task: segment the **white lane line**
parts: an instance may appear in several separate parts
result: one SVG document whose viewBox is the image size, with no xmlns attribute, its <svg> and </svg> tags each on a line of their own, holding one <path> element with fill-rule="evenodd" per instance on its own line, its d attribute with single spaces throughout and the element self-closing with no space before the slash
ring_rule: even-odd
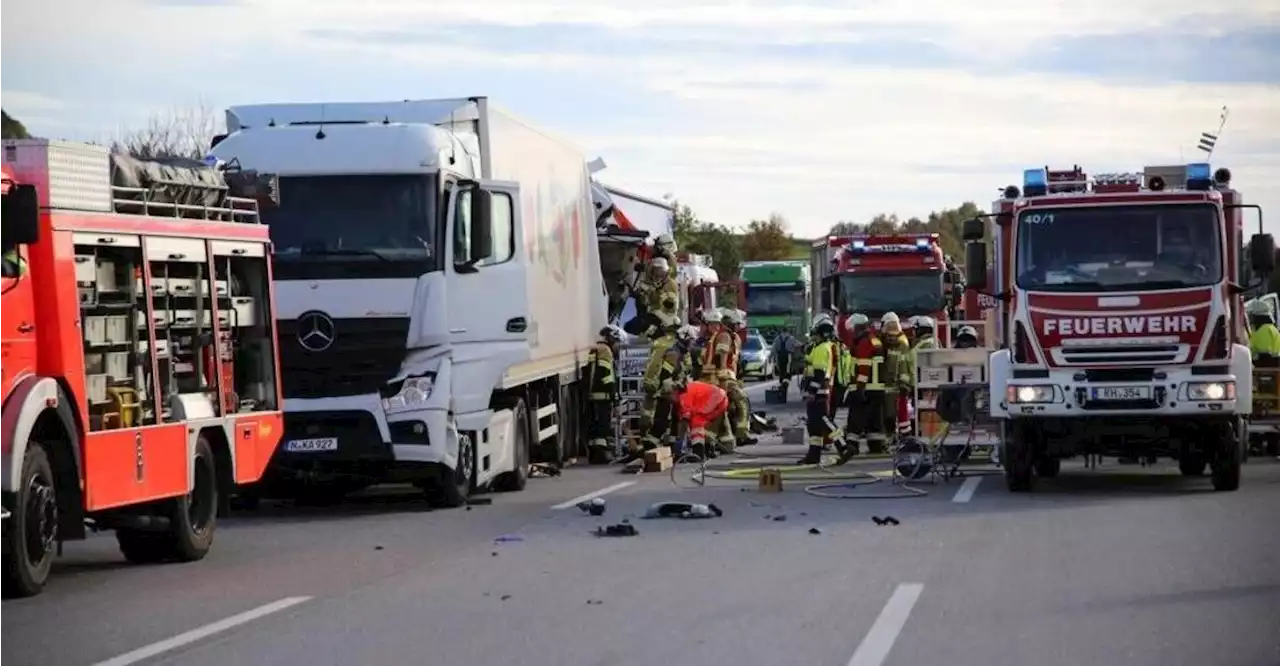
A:
<svg viewBox="0 0 1280 666">
<path fill-rule="evenodd" d="M 623 481 L 590 493 L 585 494 L 552 506 L 551 510 L 560 510 L 575 506 L 579 503 L 597 498 L 633 485 L 637 482 L 635 481 Z"/>
<path fill-rule="evenodd" d="M 980 476 L 973 476 L 965 479 L 951 501 L 954 503 L 968 503 L 973 497 L 982 479 Z"/>
<path fill-rule="evenodd" d="M 924 589 L 924 585 L 920 583 L 904 583 L 898 585 L 872 626 L 848 662 L 848 666 L 882 666 L 906 623 L 913 607 Z"/>
<path fill-rule="evenodd" d="M 288 597 L 224 619 L 146 646 L 98 663 L 93 666 L 128 666 L 174 650 L 263 617 L 286 609 L 312 599 L 309 595 L 308 596 Z"/>
</svg>

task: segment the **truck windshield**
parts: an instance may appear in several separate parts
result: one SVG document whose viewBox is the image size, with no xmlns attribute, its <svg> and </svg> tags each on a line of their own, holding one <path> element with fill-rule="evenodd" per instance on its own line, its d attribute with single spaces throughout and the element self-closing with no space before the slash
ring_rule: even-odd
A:
<svg viewBox="0 0 1280 666">
<path fill-rule="evenodd" d="M 803 290 L 795 287 L 773 288 L 751 285 L 747 291 L 745 310 L 752 315 L 769 315 L 790 314 L 804 311 L 809 307 Z"/>
<path fill-rule="evenodd" d="M 1222 277 L 1221 222 L 1216 206 L 1205 203 L 1190 204 L 1154 204 L 1094 207 L 1030 209 L 1020 213 L 1017 232 L 1017 285 L 1027 289 L 1058 292 L 1085 291 L 1120 291 L 1204 286 L 1216 283 Z"/>
<path fill-rule="evenodd" d="M 839 305 L 838 309 L 841 314 L 860 313 L 875 319 L 888 312 L 894 312 L 901 317 L 934 313 L 943 307 L 944 286 L 941 272 L 935 272 L 853 274 L 840 276 Z"/>
<path fill-rule="evenodd" d="M 266 207 L 261 212 L 262 220 L 269 225 L 275 253 L 275 276 L 279 279 L 308 279 L 358 277 L 414 277 L 438 268 L 437 232 L 438 228 L 438 190 L 435 177 L 424 175 L 343 175 L 329 176 L 286 177 L 280 179 L 280 206 Z"/>
</svg>

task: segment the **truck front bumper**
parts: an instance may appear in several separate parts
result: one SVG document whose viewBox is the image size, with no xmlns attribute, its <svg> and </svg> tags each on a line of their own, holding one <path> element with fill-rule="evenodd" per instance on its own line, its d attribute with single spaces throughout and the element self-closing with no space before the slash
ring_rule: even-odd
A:
<svg viewBox="0 0 1280 666">
<path fill-rule="evenodd" d="M 1132 382 L 1121 379 L 1091 380 L 1084 368 L 1020 369 L 1015 372 L 1009 351 L 1001 350 L 991 355 L 989 373 L 991 380 L 990 413 L 995 418 L 1056 418 L 1119 417 L 1220 418 L 1225 416 L 1249 414 L 1252 407 L 1252 383 L 1251 362 L 1247 348 L 1237 347 L 1229 364 L 1194 366 L 1158 367 L 1147 377 Z"/>
<path fill-rule="evenodd" d="M 331 467 L 340 467 L 344 464 L 379 463 L 439 463 L 453 468 L 457 455 L 456 433 L 452 438 L 448 409 L 433 406 L 416 409 L 402 409 L 389 413 L 384 411 L 379 395 L 371 394 L 333 398 L 285 400 L 285 431 L 280 448 L 273 459 L 274 464 L 286 467 L 308 466 L 320 461 Z"/>
</svg>

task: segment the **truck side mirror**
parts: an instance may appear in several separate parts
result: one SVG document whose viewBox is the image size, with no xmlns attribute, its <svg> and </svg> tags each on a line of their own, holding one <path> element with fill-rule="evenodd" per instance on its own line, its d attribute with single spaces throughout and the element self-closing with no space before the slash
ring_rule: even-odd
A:
<svg viewBox="0 0 1280 666">
<path fill-rule="evenodd" d="M 1275 267 L 1275 259 L 1276 247 L 1274 237 L 1270 234 L 1261 233 L 1252 235 L 1249 245 L 1250 261 L 1251 267 L 1255 274 L 1265 275 L 1271 273 Z"/>
<path fill-rule="evenodd" d="M 469 255 L 472 261 L 482 260 L 493 255 L 492 228 L 492 194 L 478 187 L 471 190 L 470 203 Z"/>
<path fill-rule="evenodd" d="M 975 217 L 964 221 L 962 228 L 962 240 L 967 241 L 979 241 L 985 239 L 986 225 L 985 217 Z"/>
<path fill-rule="evenodd" d="M 3 222 L 3 240 L 6 248 L 24 244 L 31 244 L 38 241 L 39 233 L 39 199 L 35 186 L 27 184 L 12 185 L 7 195 L 3 195 L 3 203 L 0 212 Z"/>
<path fill-rule="evenodd" d="M 965 264 L 967 288 L 981 291 L 987 288 L 988 277 L 987 272 L 987 250 L 986 243 L 982 241 L 971 241 L 966 244 Z"/>
</svg>

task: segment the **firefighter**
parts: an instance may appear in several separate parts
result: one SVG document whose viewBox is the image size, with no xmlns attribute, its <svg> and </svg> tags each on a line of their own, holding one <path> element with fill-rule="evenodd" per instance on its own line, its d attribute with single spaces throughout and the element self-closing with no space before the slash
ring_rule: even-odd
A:
<svg viewBox="0 0 1280 666">
<path fill-rule="evenodd" d="M 653 246 L 653 254 L 654 258 L 664 258 L 670 267 L 670 275 L 674 278 L 677 264 L 676 254 L 677 250 L 677 246 L 676 242 L 672 236 L 668 234 L 662 234 L 655 239 Z"/>
<path fill-rule="evenodd" d="M 792 361 L 799 346 L 798 340 L 787 330 L 782 330 L 773 342 L 773 354 L 775 361 L 775 373 L 784 396 L 788 393 L 791 376 L 795 374 Z"/>
<path fill-rule="evenodd" d="M 840 463 L 846 462 L 852 456 L 851 447 L 846 444 L 843 433 L 830 418 L 831 401 L 837 399 L 832 395 L 833 382 L 839 362 L 839 348 L 835 333 L 834 322 L 829 315 L 823 313 L 815 317 L 811 334 L 813 346 L 806 359 L 805 370 L 802 387 L 806 397 L 806 425 L 808 449 L 805 456 L 798 463 L 802 465 L 815 465 L 820 463 L 822 454 L 827 445 L 834 444 L 840 455 Z"/>
<path fill-rule="evenodd" d="M 913 370 L 911 364 L 911 345 L 896 313 L 888 312 L 881 319 L 881 340 L 884 346 L 885 355 L 884 372 L 882 379 L 886 385 L 885 404 L 886 417 L 890 432 L 901 432 L 910 425 L 910 399 L 909 390 L 913 385 L 910 374 Z"/>
<path fill-rule="evenodd" d="M 589 389 L 589 463 L 594 464 L 608 463 L 611 447 L 611 441 L 614 437 L 613 410 L 618 398 L 618 386 L 615 368 L 618 347 L 626 334 L 618 327 L 610 325 L 600 330 L 600 338 L 588 355 L 586 375 Z"/>
<path fill-rule="evenodd" d="M 721 385 L 726 391 L 731 401 L 730 422 L 735 447 L 753 445 L 758 441 L 750 435 L 750 407 L 748 397 L 736 375 L 741 351 L 742 340 L 741 336 L 746 324 L 746 317 L 744 311 L 733 309 L 727 311 L 724 319 L 725 329 L 729 333 L 733 346 L 732 357 L 727 361 L 726 368 L 720 372 Z"/>
<path fill-rule="evenodd" d="M 624 329 L 628 334 L 651 338 L 662 333 L 665 319 L 676 319 L 679 300 L 679 290 L 675 279 L 671 272 L 671 265 L 665 257 L 656 256 L 643 266 L 643 272 L 632 288 L 636 301 L 637 315 L 624 325 Z"/>
<path fill-rule="evenodd" d="M 964 325 L 958 331 L 955 338 L 954 347 L 960 349 L 971 348 L 975 348 L 979 346 L 977 332 L 976 328 L 971 325 Z"/>
<path fill-rule="evenodd" d="M 886 440 L 884 426 L 885 387 L 881 380 L 884 358 L 884 346 L 878 334 L 871 328 L 869 318 L 861 313 L 853 313 L 848 318 L 846 324 L 850 332 L 854 369 L 853 391 L 848 399 L 850 407 L 846 426 L 852 441 L 864 440 L 869 453 L 883 453 Z"/>
<path fill-rule="evenodd" d="M 1280 335 L 1269 307 L 1264 302 L 1254 301 L 1247 306 L 1247 314 L 1251 332 L 1249 338 L 1249 345 L 1255 364 L 1260 367 L 1275 367 L 1280 364 Z"/>
<path fill-rule="evenodd" d="M 644 398 L 641 421 L 643 430 L 642 445 L 645 450 L 650 450 L 669 442 L 672 437 L 674 398 L 674 387 L 685 375 L 687 353 L 694 334 L 692 327 L 683 327 L 673 320 L 664 320 L 664 334 L 653 342 L 642 383 Z"/>
<path fill-rule="evenodd" d="M 725 390 L 712 383 L 703 381 L 689 381 L 685 379 L 675 384 L 677 397 L 676 401 L 677 411 L 682 425 L 687 425 L 689 430 L 689 439 L 692 452 L 700 458 L 715 457 L 707 443 L 708 438 L 718 438 L 726 428 L 727 414 L 730 407 L 730 400 Z"/>
<path fill-rule="evenodd" d="M 25 258 L 21 255 L 17 248 L 13 247 L 8 249 L 3 252 L 3 276 L 14 278 L 22 277 L 26 272 L 27 266 Z"/>
</svg>

